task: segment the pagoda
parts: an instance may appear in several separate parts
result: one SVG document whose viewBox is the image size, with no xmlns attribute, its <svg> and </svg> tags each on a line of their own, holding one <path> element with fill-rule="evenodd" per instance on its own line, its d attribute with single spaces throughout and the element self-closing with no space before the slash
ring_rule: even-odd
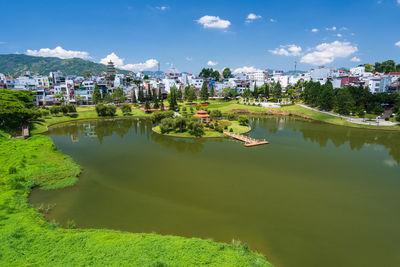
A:
<svg viewBox="0 0 400 267">
<path fill-rule="evenodd" d="M 114 80 L 116 72 L 115 68 L 114 63 L 110 60 L 107 65 L 107 76 L 108 80 Z"/>
</svg>

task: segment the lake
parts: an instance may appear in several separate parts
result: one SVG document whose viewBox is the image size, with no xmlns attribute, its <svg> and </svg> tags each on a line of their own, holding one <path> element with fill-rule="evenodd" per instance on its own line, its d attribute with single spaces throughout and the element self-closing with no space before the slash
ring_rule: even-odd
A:
<svg viewBox="0 0 400 267">
<path fill-rule="evenodd" d="M 51 128 L 48 135 L 62 152 L 72 157 L 84 170 L 75 186 L 59 190 L 44 191 L 35 189 L 29 197 L 32 204 L 56 204 L 47 215 L 48 220 L 55 220 L 64 225 L 71 219 L 81 228 L 104 228 L 135 232 L 155 233 L 191 237 L 210 238 L 216 241 L 230 242 L 233 238 L 249 245 L 252 250 L 260 252 L 277 267 L 346 266 L 400 266 L 400 133 L 348 128 L 288 117 L 251 118 L 252 131 L 248 135 L 270 141 L 269 145 L 247 148 L 242 143 L 228 139 L 184 139 L 162 136 L 151 132 L 151 121 L 143 119 L 129 119 L 77 122 Z"/>
</svg>

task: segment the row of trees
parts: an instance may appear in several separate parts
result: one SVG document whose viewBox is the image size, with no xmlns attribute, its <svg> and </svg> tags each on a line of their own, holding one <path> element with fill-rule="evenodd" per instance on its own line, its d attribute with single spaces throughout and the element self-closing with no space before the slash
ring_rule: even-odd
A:
<svg viewBox="0 0 400 267">
<path fill-rule="evenodd" d="M 394 60 L 386 60 L 388 61 L 380 62 L 376 62 L 375 65 L 370 64 L 366 64 L 365 67 L 366 71 L 371 72 L 387 73 L 392 72 L 400 72 L 400 64 L 396 64 Z"/>
<path fill-rule="evenodd" d="M 319 107 L 320 109 L 329 111 L 334 110 L 340 114 L 347 115 L 351 113 L 356 114 L 361 117 L 364 116 L 365 112 L 380 115 L 384 110 L 381 104 L 400 105 L 400 96 L 397 92 L 393 94 L 383 93 L 372 94 L 367 87 L 361 87 L 347 86 L 343 88 L 333 89 L 332 83 L 329 80 L 326 84 L 322 85 L 318 82 L 314 82 L 310 81 L 310 82 L 305 83 L 305 88 L 302 94 L 303 101 L 312 106 Z"/>
</svg>

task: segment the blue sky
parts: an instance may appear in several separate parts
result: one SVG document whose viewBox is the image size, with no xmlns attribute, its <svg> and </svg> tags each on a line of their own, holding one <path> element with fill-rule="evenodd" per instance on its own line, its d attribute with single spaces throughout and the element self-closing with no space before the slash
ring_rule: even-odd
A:
<svg viewBox="0 0 400 267">
<path fill-rule="evenodd" d="M 264 69 L 268 68 L 288 70 L 294 68 L 294 61 L 298 61 L 298 69 L 307 70 L 318 65 L 337 67 L 346 67 L 390 59 L 400 62 L 400 0 L 341 0 L 329 1 L 325 0 L 297 1 L 254 1 L 187 0 L 172 1 L 140 0 L 86 1 L 0 1 L 2 21 L 0 33 L 0 53 L 22 53 L 36 55 L 54 55 L 62 57 L 78 56 L 98 62 L 113 58 L 121 68 L 133 70 L 153 69 L 159 61 L 162 70 L 167 70 L 170 62 L 180 70 L 198 73 L 202 67 L 211 66 L 220 70 L 227 66 L 233 69 Z"/>
</svg>

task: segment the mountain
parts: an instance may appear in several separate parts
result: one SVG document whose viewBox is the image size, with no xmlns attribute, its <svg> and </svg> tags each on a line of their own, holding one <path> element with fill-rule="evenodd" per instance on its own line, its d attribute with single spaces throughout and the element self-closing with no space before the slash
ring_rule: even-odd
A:
<svg viewBox="0 0 400 267">
<path fill-rule="evenodd" d="M 53 57 L 38 57 L 19 54 L 8 54 L 4 55 L 0 55 L 0 73 L 14 75 L 25 71 L 29 71 L 33 74 L 47 75 L 51 72 L 60 70 L 70 75 L 84 75 L 88 71 L 93 74 L 100 74 L 107 71 L 107 66 L 87 60 L 85 60 L 78 58 L 64 59 Z M 119 73 L 128 74 L 130 71 L 122 70 L 117 70 Z"/>
</svg>

